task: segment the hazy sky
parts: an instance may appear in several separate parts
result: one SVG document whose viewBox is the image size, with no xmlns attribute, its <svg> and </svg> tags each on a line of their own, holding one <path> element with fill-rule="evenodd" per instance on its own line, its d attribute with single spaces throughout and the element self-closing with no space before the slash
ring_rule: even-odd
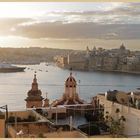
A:
<svg viewBox="0 0 140 140">
<path fill-rule="evenodd" d="M 140 3 L 136 2 L 131 3 L 113 2 L 102 2 L 98 3 L 94 2 L 89 3 L 73 2 L 38 2 L 19 2 L 0 2 L 0 47 L 23 47 L 36 46 L 54 48 L 66 48 L 81 49 L 85 49 L 87 44 L 91 49 L 94 45 L 98 47 L 110 48 L 119 47 L 122 42 L 130 49 L 140 49 Z"/>
</svg>

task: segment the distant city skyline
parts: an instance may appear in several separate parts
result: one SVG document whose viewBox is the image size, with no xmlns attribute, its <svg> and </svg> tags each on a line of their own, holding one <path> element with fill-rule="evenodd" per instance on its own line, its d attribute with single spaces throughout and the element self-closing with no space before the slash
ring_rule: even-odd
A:
<svg viewBox="0 0 140 140">
<path fill-rule="evenodd" d="M 106 48 L 107 49 L 118 48 L 123 42 L 127 48 L 133 50 L 140 50 L 140 2 L 129 2 L 125 3 L 121 2 L 0 2 L 0 47 L 29 47 L 34 46 L 41 47 L 69 49 L 85 49 L 88 45 L 90 49 L 94 47 L 94 46 Z"/>
</svg>

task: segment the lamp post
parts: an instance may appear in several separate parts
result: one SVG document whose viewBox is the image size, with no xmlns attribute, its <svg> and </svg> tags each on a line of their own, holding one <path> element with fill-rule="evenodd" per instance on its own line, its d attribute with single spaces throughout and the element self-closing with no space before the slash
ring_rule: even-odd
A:
<svg viewBox="0 0 140 140">
<path fill-rule="evenodd" d="M 79 83 L 78 87 L 79 85 L 79 95 L 80 93 L 80 86 L 81 80 L 78 81 Z"/>
<path fill-rule="evenodd" d="M 57 105 L 56 108 L 56 126 L 57 124 L 58 119 L 58 115 L 57 112 L 58 114 L 57 109 Z"/>
<path fill-rule="evenodd" d="M 70 116 L 70 132 L 72 129 L 72 124 L 73 120 L 72 116 Z"/>
<path fill-rule="evenodd" d="M 8 106 L 6 104 L 5 106 L 1 106 L 0 109 L 4 109 L 6 111 L 5 118 L 5 137 L 8 138 Z"/>
<path fill-rule="evenodd" d="M 17 132 L 17 115 L 15 111 L 15 126 Z"/>
<path fill-rule="evenodd" d="M 109 93 L 105 92 L 105 103 L 104 101 L 105 104 L 104 109 L 104 113 L 108 110 L 107 105 L 107 94 Z"/>
<path fill-rule="evenodd" d="M 107 101 L 107 94 L 109 93 L 105 92 L 105 98 Z"/>
<path fill-rule="evenodd" d="M 133 104 L 134 104 L 134 94 L 135 93 L 131 92 L 131 96 Z"/>
</svg>

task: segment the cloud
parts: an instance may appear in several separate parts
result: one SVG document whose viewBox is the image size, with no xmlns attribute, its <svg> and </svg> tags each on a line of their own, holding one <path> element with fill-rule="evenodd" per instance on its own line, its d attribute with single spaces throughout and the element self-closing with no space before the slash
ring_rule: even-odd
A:
<svg viewBox="0 0 140 140">
<path fill-rule="evenodd" d="M 116 23 L 128 23 L 128 24 L 133 22 L 134 23 L 140 24 L 140 3 L 114 3 L 112 2 L 108 7 L 104 4 L 102 3 L 100 4 L 104 7 L 88 11 L 56 11 L 49 13 L 44 14 L 44 17 L 46 17 L 46 21 L 51 20 L 52 17 L 56 23 L 56 21 L 61 21 L 65 23 L 80 22 L 95 22 L 96 24 L 96 21 L 99 22 L 105 23 L 107 24 L 114 23 L 114 19 L 116 22 Z M 138 16 L 137 17 L 136 23 L 135 21 L 136 17 L 134 16 Z M 116 21 L 116 16 L 118 20 Z M 105 21 L 108 19 L 108 22 Z M 100 19 L 101 20 L 96 20 L 98 19 Z"/>
<path fill-rule="evenodd" d="M 48 12 L 44 14 L 41 16 L 34 18 L 0 18 L 0 35 L 13 35 L 26 37 L 31 38 L 39 38 L 72 39 L 78 38 L 81 39 L 87 39 L 91 38 L 100 39 L 140 39 L 140 3 L 112 3 L 112 7 L 111 5 L 105 8 L 99 8 L 95 9 L 92 11 L 66 11 Z"/>
<path fill-rule="evenodd" d="M 73 23 L 65 24 L 61 22 L 56 22 L 52 23 L 48 22 L 43 22 L 45 23 L 39 23 L 27 26 L 19 26 L 15 32 L 14 31 L 14 35 L 17 35 L 32 38 L 54 38 L 65 39 L 63 38 L 69 39 L 80 38 L 80 39 L 84 38 L 89 39 L 87 38 L 106 39 L 140 39 L 140 31 L 139 33 L 140 25 L 138 24 L 115 24 L 98 24 L 90 22 L 86 23 Z"/>
<path fill-rule="evenodd" d="M 16 29 L 16 27 L 19 23 L 26 22 L 30 21 L 32 19 L 24 18 L 0 18 L 0 35 L 10 35 L 11 33 L 10 32 L 15 29 Z"/>
<path fill-rule="evenodd" d="M 31 20 L 20 19 L 18 20 L 22 20 L 18 23 L 18 26 L 27 26 L 31 24 L 35 24 L 49 22 L 56 22 L 71 23 L 75 23 L 84 22 L 82 23 L 91 22 L 101 24 L 140 24 L 140 3 L 127 3 L 113 2 L 108 4 L 104 3 L 99 4 L 100 8 L 93 8 L 93 10 L 87 11 L 83 10 L 77 11 L 69 11 L 67 10 L 57 11 L 43 12 L 42 16 L 38 16 Z M 12 28 L 13 31 L 16 28 Z M 15 21 L 18 19 L 14 19 Z M 10 24 L 8 20 L 9 26 Z"/>
<path fill-rule="evenodd" d="M 91 15 L 89 16 L 96 15 L 111 15 L 109 14 L 113 15 L 111 14 L 118 15 L 140 15 L 140 3 L 132 2 L 130 3 L 110 3 L 112 4 L 108 7 L 103 8 L 105 7 L 103 7 L 99 9 L 90 11 L 81 11 L 71 12 L 67 11 L 63 12 L 64 15 L 76 15 L 87 16 Z M 59 12 L 53 12 L 54 14 L 58 14 Z M 60 12 L 61 13 L 62 15 L 62 12 Z"/>
<path fill-rule="evenodd" d="M 132 3 L 123 3 L 125 4 L 121 5 L 120 6 L 115 8 L 111 10 L 106 12 L 106 13 L 110 13 L 120 15 L 135 16 L 140 16 L 140 3 L 130 2 Z"/>
</svg>

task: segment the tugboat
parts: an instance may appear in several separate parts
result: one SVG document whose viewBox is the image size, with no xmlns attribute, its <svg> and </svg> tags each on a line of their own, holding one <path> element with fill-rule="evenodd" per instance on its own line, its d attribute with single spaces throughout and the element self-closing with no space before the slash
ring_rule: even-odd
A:
<svg viewBox="0 0 140 140">
<path fill-rule="evenodd" d="M 6 63 L 0 63 L 0 73 L 4 73 L 15 72 L 23 72 L 26 67 L 20 67 L 14 66 L 10 64 Z"/>
</svg>

